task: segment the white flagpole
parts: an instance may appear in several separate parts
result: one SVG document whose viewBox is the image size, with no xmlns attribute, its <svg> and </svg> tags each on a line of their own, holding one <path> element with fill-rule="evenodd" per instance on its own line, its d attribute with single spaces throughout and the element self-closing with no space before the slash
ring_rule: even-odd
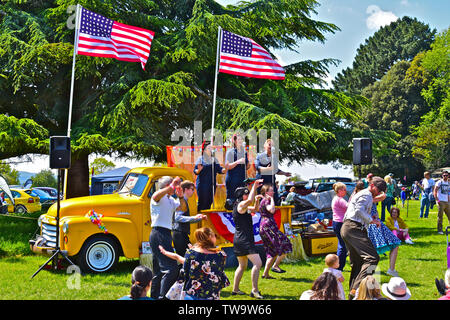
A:
<svg viewBox="0 0 450 320">
<path fill-rule="evenodd" d="M 76 19 L 75 28 L 74 45 L 73 60 L 72 67 L 71 88 L 70 92 L 69 109 L 68 125 L 67 136 L 70 137 L 71 129 L 72 110 L 73 102 L 74 81 L 75 73 L 76 56 L 78 48 L 78 39 L 79 27 L 81 15 L 81 5 L 77 4 L 76 9 Z"/>
<path fill-rule="evenodd" d="M 219 25 L 218 29 L 217 48 L 216 53 L 216 57 L 215 80 L 214 84 L 213 105 L 212 117 L 211 136 L 211 147 L 212 149 L 213 144 L 214 130 L 215 115 L 216 97 L 217 91 L 218 69 L 220 56 L 221 46 L 221 39 L 222 29 Z M 214 154 L 213 149 L 210 150 L 212 150 L 211 156 L 212 166 L 212 190 L 213 204 L 213 208 L 215 208 L 215 203 L 214 198 L 215 194 L 214 190 L 215 190 L 214 180 L 215 171 Z"/>
<path fill-rule="evenodd" d="M 76 10 L 75 26 L 74 45 L 73 59 L 72 68 L 71 85 L 70 94 L 69 107 L 68 120 L 68 124 L 67 135 L 70 139 L 71 129 L 72 114 L 73 98 L 74 84 L 75 72 L 76 56 L 78 48 L 78 39 L 80 23 L 81 15 L 81 5 L 77 3 Z M 65 169 L 64 180 L 64 189 L 63 193 L 64 195 L 64 199 L 66 199 L 68 169 Z"/>
</svg>

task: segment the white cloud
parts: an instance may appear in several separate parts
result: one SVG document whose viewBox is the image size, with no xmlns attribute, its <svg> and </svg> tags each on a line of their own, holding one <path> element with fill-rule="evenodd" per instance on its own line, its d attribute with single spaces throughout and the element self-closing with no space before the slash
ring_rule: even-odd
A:
<svg viewBox="0 0 450 320">
<path fill-rule="evenodd" d="M 401 3 L 401 5 L 405 6 L 409 6 L 410 5 L 408 1 L 409 0 L 402 0 Z"/>
<path fill-rule="evenodd" d="M 373 5 L 367 6 L 366 13 L 370 15 L 369 16 L 366 21 L 366 24 L 369 29 L 377 29 L 381 27 L 389 24 L 392 22 L 397 20 L 398 18 L 395 14 L 390 11 L 385 11 L 381 10 L 379 6 Z"/>
</svg>

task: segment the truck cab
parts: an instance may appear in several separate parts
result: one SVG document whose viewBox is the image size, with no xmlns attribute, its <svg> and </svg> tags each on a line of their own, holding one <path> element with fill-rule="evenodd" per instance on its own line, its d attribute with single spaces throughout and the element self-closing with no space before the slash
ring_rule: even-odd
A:
<svg viewBox="0 0 450 320">
<path fill-rule="evenodd" d="M 150 211 L 150 202 L 152 194 L 158 189 L 158 179 L 164 176 L 178 176 L 183 180 L 192 180 L 191 173 L 182 169 L 166 167 L 143 167 L 130 170 L 124 177 L 115 193 L 111 194 L 81 197 L 64 200 L 60 202 L 59 242 L 61 250 L 65 251 L 70 258 L 75 260 L 84 271 L 103 272 L 107 271 L 115 266 L 120 255 L 129 258 L 139 258 L 143 243 L 149 240 L 151 230 Z M 30 245 L 33 252 L 44 254 L 49 254 L 56 248 L 56 225 L 57 205 L 53 204 L 49 209 L 47 213 L 40 216 L 38 222 L 40 233 L 36 238 L 30 241 Z M 193 212 L 197 211 L 196 196 L 188 200 Z M 92 210 L 99 218 L 97 222 L 92 220 Z M 198 228 L 194 224 L 192 228 Z"/>
</svg>

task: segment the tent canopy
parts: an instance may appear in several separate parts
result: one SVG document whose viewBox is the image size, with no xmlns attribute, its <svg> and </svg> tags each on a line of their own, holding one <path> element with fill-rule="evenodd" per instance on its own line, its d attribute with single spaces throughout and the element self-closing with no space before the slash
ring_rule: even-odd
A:
<svg viewBox="0 0 450 320">
<path fill-rule="evenodd" d="M 118 183 L 123 177 L 130 169 L 131 168 L 125 167 L 121 167 L 93 176 L 92 175 L 91 184 L 91 195 L 94 195 L 103 194 L 103 185 L 106 183 Z"/>
</svg>

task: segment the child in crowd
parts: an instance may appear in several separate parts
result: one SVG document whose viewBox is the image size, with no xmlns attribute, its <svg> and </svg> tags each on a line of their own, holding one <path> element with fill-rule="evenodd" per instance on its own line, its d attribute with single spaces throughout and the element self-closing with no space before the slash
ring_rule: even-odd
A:
<svg viewBox="0 0 450 320">
<path fill-rule="evenodd" d="M 402 218 L 400 218 L 400 212 L 399 208 L 395 207 L 392 207 L 390 213 L 390 217 L 388 217 L 386 221 L 386 225 L 392 232 L 396 237 L 408 244 L 414 244 L 409 235 L 409 231 L 408 227 Z"/>
<path fill-rule="evenodd" d="M 407 198 L 406 192 L 406 188 L 404 187 L 403 186 L 401 190 L 400 197 L 402 202 L 402 206 L 404 209 L 404 205 Z"/>
<path fill-rule="evenodd" d="M 324 272 L 315 280 L 313 284 L 311 289 L 303 292 L 299 300 L 340 300 L 339 293 L 338 282 L 335 276 L 329 272 Z"/>
<path fill-rule="evenodd" d="M 152 271 L 148 267 L 144 266 L 139 266 L 134 269 L 132 273 L 132 277 L 131 281 L 132 285 L 130 292 L 130 295 L 122 297 L 118 300 L 154 300 L 147 296 L 149 289 L 150 291 L 153 276 Z"/>
<path fill-rule="evenodd" d="M 345 279 L 344 278 L 342 273 L 339 269 L 339 257 L 335 254 L 328 254 L 325 258 L 325 264 L 327 265 L 327 269 L 326 267 L 323 272 L 328 272 L 334 275 L 335 276 L 338 283 L 339 292 L 339 296 L 341 300 L 345 300 L 345 294 L 344 289 L 342 284 Z"/>
<path fill-rule="evenodd" d="M 354 300 L 388 300 L 381 295 L 381 289 L 380 285 L 374 276 L 370 275 L 367 276 L 367 277 L 362 280 L 356 294 L 356 296 Z"/>
</svg>

